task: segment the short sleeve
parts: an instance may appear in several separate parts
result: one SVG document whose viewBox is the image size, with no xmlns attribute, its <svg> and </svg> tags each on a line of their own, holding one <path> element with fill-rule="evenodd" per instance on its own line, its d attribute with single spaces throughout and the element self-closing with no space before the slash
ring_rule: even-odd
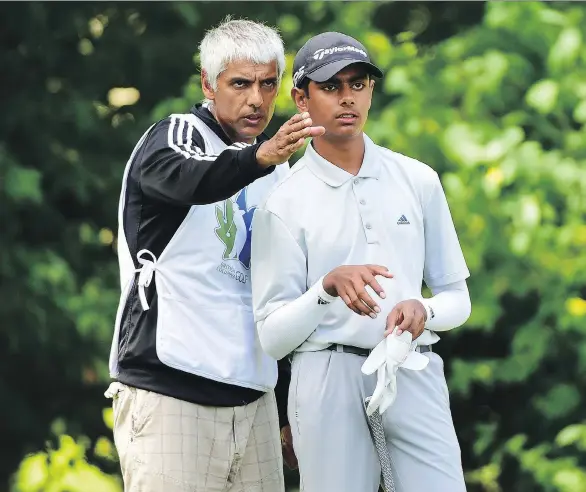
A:
<svg viewBox="0 0 586 492">
<path fill-rule="evenodd" d="M 424 280 L 429 287 L 438 287 L 463 280 L 470 276 L 452 218 L 444 191 L 438 175 L 434 173 L 427 202 L 424 208 L 425 258 L 424 273 Z"/>
</svg>

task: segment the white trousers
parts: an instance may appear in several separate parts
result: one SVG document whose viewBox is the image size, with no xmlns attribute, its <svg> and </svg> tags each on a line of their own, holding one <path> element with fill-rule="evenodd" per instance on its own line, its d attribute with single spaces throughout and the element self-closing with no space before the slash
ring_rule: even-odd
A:
<svg viewBox="0 0 586 492">
<path fill-rule="evenodd" d="M 373 394 L 377 375 L 365 376 L 360 371 L 365 358 L 352 354 L 324 350 L 317 352 L 294 353 L 288 411 L 293 434 L 294 447 L 299 463 L 302 492 L 378 492 L 380 483 L 380 466 L 366 418 L 364 399 Z M 450 411 L 448 390 L 443 369 L 443 361 L 437 353 L 427 352 L 430 362 L 423 371 L 412 371 L 400 368 L 398 372 L 398 393 L 395 403 L 383 415 L 386 440 L 393 466 L 393 474 L 397 492 L 466 492 L 461 461 L 461 455 Z"/>
</svg>

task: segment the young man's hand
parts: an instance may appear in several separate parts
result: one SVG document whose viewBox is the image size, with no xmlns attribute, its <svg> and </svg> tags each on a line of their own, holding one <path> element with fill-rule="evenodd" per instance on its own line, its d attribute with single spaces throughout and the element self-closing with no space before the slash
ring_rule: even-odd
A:
<svg viewBox="0 0 586 492">
<path fill-rule="evenodd" d="M 393 276 L 386 267 L 379 265 L 351 265 L 337 267 L 325 276 L 323 282 L 324 289 L 329 295 L 341 297 L 348 307 L 357 314 L 370 316 L 376 319 L 376 313 L 380 313 L 380 308 L 368 293 L 365 288 L 367 284 L 377 293 L 380 298 L 384 299 L 386 296 L 382 288 L 375 278 L 376 274 L 389 278 L 393 278 Z"/>
<path fill-rule="evenodd" d="M 413 340 L 419 337 L 423 332 L 427 317 L 427 313 L 422 303 L 414 299 L 403 301 L 398 303 L 389 314 L 387 318 L 385 337 L 391 334 L 397 326 L 397 336 L 408 330 L 412 335 Z"/>
<path fill-rule="evenodd" d="M 307 138 L 323 135 L 326 128 L 319 126 L 314 127 L 308 112 L 295 115 L 286 122 L 271 139 L 262 143 L 257 150 L 256 157 L 258 164 L 263 167 L 267 167 L 284 163 L 290 158 L 292 154 L 301 148 Z"/>
</svg>

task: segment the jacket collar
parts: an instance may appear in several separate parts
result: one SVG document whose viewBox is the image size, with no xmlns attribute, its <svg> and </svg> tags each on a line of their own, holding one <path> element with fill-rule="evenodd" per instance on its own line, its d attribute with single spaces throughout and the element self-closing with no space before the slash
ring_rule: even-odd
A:
<svg viewBox="0 0 586 492">
<path fill-rule="evenodd" d="M 198 117 L 201 120 L 227 145 L 231 145 L 233 143 L 229 137 L 226 134 L 214 116 L 208 108 L 208 103 L 198 103 L 191 108 L 191 113 Z M 263 142 L 269 139 L 269 137 L 263 133 L 256 138 L 256 143 Z"/>
</svg>

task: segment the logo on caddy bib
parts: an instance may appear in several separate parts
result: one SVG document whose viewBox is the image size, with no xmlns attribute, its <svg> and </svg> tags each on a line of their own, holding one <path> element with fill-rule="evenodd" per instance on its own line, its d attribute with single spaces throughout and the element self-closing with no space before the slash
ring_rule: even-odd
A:
<svg viewBox="0 0 586 492">
<path fill-rule="evenodd" d="M 222 257 L 223 261 L 216 269 L 221 273 L 227 275 L 242 283 L 247 283 L 249 275 L 231 265 L 229 261 L 238 261 L 246 270 L 250 270 L 251 244 L 251 224 L 256 207 L 247 208 L 247 189 L 243 188 L 235 198 L 226 199 L 222 205 L 216 205 L 215 209 L 218 225 L 215 229 L 215 233 L 225 247 Z"/>
</svg>

